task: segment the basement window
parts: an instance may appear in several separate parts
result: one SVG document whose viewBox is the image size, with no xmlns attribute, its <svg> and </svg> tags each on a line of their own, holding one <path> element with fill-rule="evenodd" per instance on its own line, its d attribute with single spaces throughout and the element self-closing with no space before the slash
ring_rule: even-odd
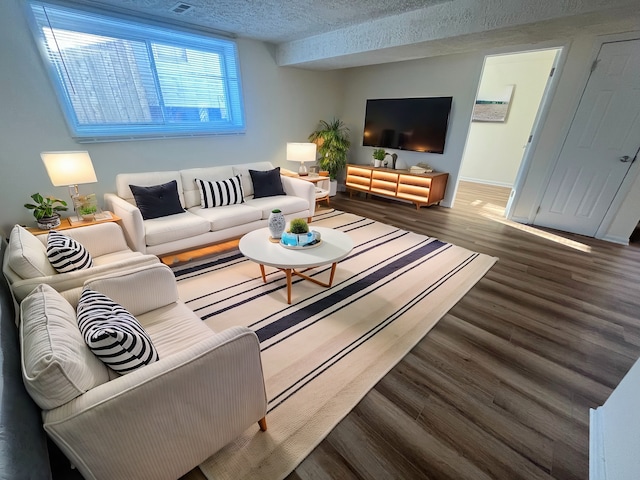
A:
<svg viewBox="0 0 640 480">
<path fill-rule="evenodd" d="M 28 10 L 35 38 L 40 47 L 72 135 L 79 143 L 134 139 L 149 137 L 168 137 L 243 133 L 245 128 L 237 50 L 235 42 L 110 16 L 104 14 L 36 1 L 30 1 Z"/>
</svg>

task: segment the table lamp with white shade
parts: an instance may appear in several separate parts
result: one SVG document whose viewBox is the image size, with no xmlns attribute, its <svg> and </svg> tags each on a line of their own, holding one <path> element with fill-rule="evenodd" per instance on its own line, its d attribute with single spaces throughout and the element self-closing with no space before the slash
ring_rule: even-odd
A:
<svg viewBox="0 0 640 480">
<path fill-rule="evenodd" d="M 70 222 L 75 222 L 82 221 L 78 211 L 81 202 L 78 187 L 79 184 L 93 183 L 98 182 L 88 151 L 61 151 L 57 152 L 42 152 L 41 157 L 53 186 L 68 186 L 73 205 L 76 212 L 76 217 L 70 217 Z"/>
<path fill-rule="evenodd" d="M 300 162 L 300 166 L 298 172 L 299 176 L 304 176 L 308 174 L 305 162 L 316 162 L 316 149 L 317 147 L 315 143 L 287 143 L 286 156 L 286 160 Z"/>
</svg>

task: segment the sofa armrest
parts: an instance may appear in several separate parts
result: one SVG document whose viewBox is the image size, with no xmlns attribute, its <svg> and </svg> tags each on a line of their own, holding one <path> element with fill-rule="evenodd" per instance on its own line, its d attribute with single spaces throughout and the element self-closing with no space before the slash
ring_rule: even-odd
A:
<svg viewBox="0 0 640 480">
<path fill-rule="evenodd" d="M 267 403 L 258 340 L 253 332 L 243 327 L 234 327 L 207 338 L 187 349 L 94 388 L 59 408 L 44 412 L 44 428 L 86 479 L 123 478 L 175 479 L 189 471 L 265 416 Z"/>
<path fill-rule="evenodd" d="M 106 193 L 104 196 L 105 207 L 116 215 L 121 218 L 121 224 L 123 228 L 127 242 L 132 249 L 146 254 L 146 248 L 144 222 L 142 215 L 139 209 L 125 200 L 112 193 Z"/>
<path fill-rule="evenodd" d="M 133 254 L 133 252 L 131 257 L 107 264 L 96 266 L 86 269 L 35 278 L 25 279 L 17 279 L 11 282 L 11 289 L 17 301 L 20 302 L 39 284 L 47 284 L 59 292 L 62 292 L 82 287 L 87 280 L 98 276 L 102 276 L 114 272 L 125 272 L 133 268 L 141 266 L 159 264 L 159 259 L 152 255 Z"/>
<path fill-rule="evenodd" d="M 316 204 L 315 199 L 315 186 L 313 183 L 293 177 L 281 176 L 282 183 L 286 194 L 295 196 L 306 199 L 309 204 L 309 217 L 312 217 L 315 213 L 315 208 Z"/>
</svg>

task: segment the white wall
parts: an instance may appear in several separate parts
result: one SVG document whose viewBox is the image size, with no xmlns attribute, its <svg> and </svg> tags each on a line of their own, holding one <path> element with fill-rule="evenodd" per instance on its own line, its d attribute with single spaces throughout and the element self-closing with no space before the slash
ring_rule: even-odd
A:
<svg viewBox="0 0 640 480">
<path fill-rule="evenodd" d="M 477 97 L 482 99 L 489 98 L 485 92 L 498 91 L 507 85 L 515 85 L 506 121 L 502 122 L 472 122 L 470 128 L 461 168 L 460 178 L 477 182 L 512 187 L 516 177 L 524 151 L 556 54 L 556 50 L 544 50 L 522 53 L 487 57 L 484 67 Z"/>
<path fill-rule="evenodd" d="M 484 58 L 482 54 L 454 55 L 350 69 L 346 71 L 343 118 L 351 131 L 352 146 L 349 153 L 350 163 L 369 164 L 372 157 L 373 147 L 362 147 L 366 100 L 378 98 L 426 97 L 453 96 L 453 102 L 445 146 L 444 155 L 387 149 L 390 153 L 397 153 L 401 166 L 407 167 L 422 162 L 430 164 L 436 171 L 449 172 L 449 180 L 443 206 L 450 206 L 452 202 L 475 97 Z"/>
<path fill-rule="evenodd" d="M 68 188 L 51 185 L 39 156 L 41 151 L 70 150 L 89 150 L 99 183 L 79 187 L 84 193 L 95 192 L 101 199 L 103 192 L 115 191 L 115 175 L 120 172 L 180 169 L 190 167 L 264 160 L 290 168 L 294 166 L 285 160 L 285 146 L 287 141 L 305 141 L 320 119 L 329 119 L 340 114 L 342 94 L 342 72 L 319 72 L 275 66 L 273 48 L 261 42 L 240 39 L 238 43 L 243 86 L 246 120 L 246 134 L 195 138 L 79 144 L 70 138 L 62 113 L 23 15 L 20 0 L 3 0 L 0 18 L 0 137 L 0 232 L 6 234 L 14 223 L 33 224 L 33 217 L 23 206 L 35 191 L 68 200 Z"/>
<path fill-rule="evenodd" d="M 640 478 L 640 437 L 637 433 L 640 429 L 640 359 L 630 369 L 606 401 L 603 406 L 591 411 L 590 434 L 590 480 L 635 480 Z"/>
</svg>

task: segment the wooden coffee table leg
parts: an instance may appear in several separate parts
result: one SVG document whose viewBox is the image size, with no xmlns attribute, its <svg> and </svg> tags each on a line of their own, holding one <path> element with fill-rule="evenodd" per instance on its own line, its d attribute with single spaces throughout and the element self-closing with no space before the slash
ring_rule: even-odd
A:
<svg viewBox="0 0 640 480">
<path fill-rule="evenodd" d="M 284 269 L 286 275 L 287 283 L 287 300 L 288 304 L 291 304 L 291 297 L 292 277 L 292 269 Z"/>
<path fill-rule="evenodd" d="M 264 265 L 262 264 L 260 264 L 260 268 L 262 277 L 264 283 L 266 283 L 266 278 Z"/>
<path fill-rule="evenodd" d="M 334 276 L 337 264 L 335 261 L 332 265 L 330 276 L 330 280 L 329 281 L 328 286 L 331 287 L 334 279 Z"/>
</svg>

